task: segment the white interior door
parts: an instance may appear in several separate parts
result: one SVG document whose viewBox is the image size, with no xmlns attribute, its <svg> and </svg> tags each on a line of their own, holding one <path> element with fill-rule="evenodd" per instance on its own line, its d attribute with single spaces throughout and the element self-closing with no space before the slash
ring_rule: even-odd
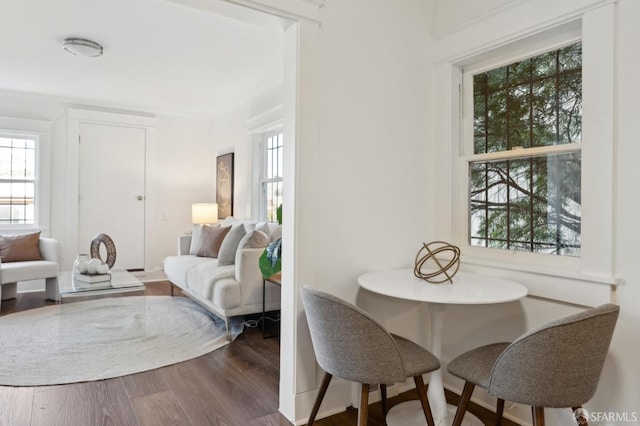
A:
<svg viewBox="0 0 640 426">
<path fill-rule="evenodd" d="M 121 269 L 144 269 L 145 213 L 145 158 L 146 130 L 142 128 L 90 123 L 80 123 L 79 172 L 79 253 L 89 253 L 91 240 L 98 234 L 103 233 L 111 237 L 115 244 L 117 253 L 115 267 Z M 106 261 L 106 255 L 102 252 L 102 258 Z"/>
</svg>

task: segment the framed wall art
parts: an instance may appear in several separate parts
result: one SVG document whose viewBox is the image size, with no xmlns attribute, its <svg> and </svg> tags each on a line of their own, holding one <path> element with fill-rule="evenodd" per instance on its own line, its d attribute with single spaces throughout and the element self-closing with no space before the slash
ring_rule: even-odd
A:
<svg viewBox="0 0 640 426">
<path fill-rule="evenodd" d="M 217 156 L 216 185 L 216 200 L 218 207 L 218 218 L 222 219 L 233 215 L 234 180 L 234 153 Z"/>
</svg>

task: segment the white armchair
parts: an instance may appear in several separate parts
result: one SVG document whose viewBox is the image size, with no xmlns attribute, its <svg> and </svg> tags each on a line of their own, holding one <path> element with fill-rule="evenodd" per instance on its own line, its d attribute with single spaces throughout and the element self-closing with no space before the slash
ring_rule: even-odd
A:
<svg viewBox="0 0 640 426">
<path fill-rule="evenodd" d="M 59 242 L 52 238 L 45 238 L 43 237 L 39 239 L 39 249 L 44 260 L 2 263 L 0 260 L 0 299 L 5 300 L 15 298 L 17 294 L 17 282 L 22 281 L 44 279 L 46 284 L 46 299 L 59 300 L 59 295 L 57 277 L 61 255 L 61 247 Z"/>
</svg>

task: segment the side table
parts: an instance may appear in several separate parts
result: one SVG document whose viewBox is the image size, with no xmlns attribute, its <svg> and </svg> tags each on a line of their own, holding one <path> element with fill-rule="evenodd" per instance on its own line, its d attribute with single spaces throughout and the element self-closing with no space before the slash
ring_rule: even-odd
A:
<svg viewBox="0 0 640 426">
<path fill-rule="evenodd" d="M 357 280 L 361 287 L 374 293 L 401 299 L 427 303 L 429 314 L 428 324 L 431 330 L 431 352 L 438 358 L 442 357 L 442 334 L 446 305 L 472 305 L 506 303 L 526 297 L 528 290 L 522 284 L 506 279 L 463 271 L 459 271 L 453 278 L 453 283 L 432 284 L 415 277 L 411 268 L 371 272 L 360 275 Z M 444 391 L 442 367 L 430 373 L 429 383 L 427 393 L 436 426 L 452 424 L 456 407 L 447 405 Z M 387 425 L 414 426 L 426 424 L 421 404 L 417 399 L 397 404 L 391 409 L 386 417 Z M 463 425 L 483 425 L 478 418 L 467 413 Z"/>
<path fill-rule="evenodd" d="M 266 335 L 266 320 L 267 318 L 265 314 L 265 309 L 266 289 L 267 283 L 275 285 L 281 286 L 281 273 L 279 272 L 268 278 L 263 278 L 263 290 L 262 313 L 262 324 L 263 338 L 269 338 L 279 336 L 279 326 L 278 331 L 276 334 Z"/>
</svg>

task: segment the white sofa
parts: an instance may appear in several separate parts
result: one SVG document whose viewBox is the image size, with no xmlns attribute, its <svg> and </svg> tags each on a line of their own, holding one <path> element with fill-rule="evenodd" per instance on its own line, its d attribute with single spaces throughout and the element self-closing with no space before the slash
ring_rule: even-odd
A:
<svg viewBox="0 0 640 426">
<path fill-rule="evenodd" d="M 178 241 L 178 256 L 168 256 L 164 262 L 164 270 L 170 282 L 177 286 L 188 296 L 218 316 L 224 319 L 227 327 L 227 339 L 231 337 L 230 317 L 259 313 L 263 310 L 263 278 L 258 265 L 258 261 L 265 248 L 237 248 L 235 255 L 235 265 L 218 266 L 218 258 L 200 257 L 190 253 L 192 235 L 181 235 Z M 266 288 L 265 311 L 280 310 L 280 288 L 269 284 Z M 226 221 L 234 226 L 244 226 L 248 233 L 257 226 L 268 227 L 270 238 L 275 239 L 281 232 L 280 224 L 259 224 L 249 221 Z"/>
<path fill-rule="evenodd" d="M 59 300 L 57 276 L 59 269 L 61 247 L 58 241 L 52 238 L 47 238 L 41 237 L 39 240 L 39 249 L 43 260 L 12 262 L 4 263 L 0 262 L 0 300 L 6 300 L 15 298 L 17 294 L 17 282 L 22 281 L 44 279 L 46 284 L 46 292 L 45 297 L 48 299 Z"/>
</svg>

